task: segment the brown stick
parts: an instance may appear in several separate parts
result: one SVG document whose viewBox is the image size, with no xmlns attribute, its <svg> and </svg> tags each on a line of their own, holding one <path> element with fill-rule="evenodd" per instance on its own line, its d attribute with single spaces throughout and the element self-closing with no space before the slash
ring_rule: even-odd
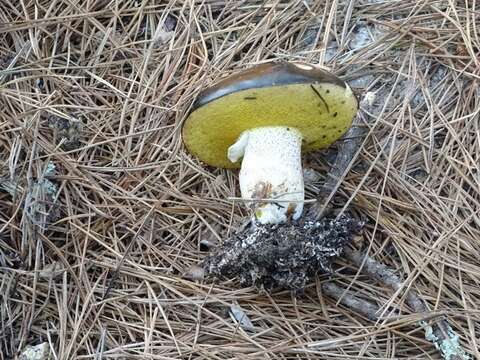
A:
<svg viewBox="0 0 480 360">
<path fill-rule="evenodd" d="M 326 283 L 322 284 L 322 292 L 326 295 L 338 301 L 345 306 L 354 311 L 364 316 L 370 320 L 374 321 L 378 319 L 379 307 L 372 303 L 363 299 L 357 297 L 349 293 L 346 293 L 345 289 L 340 287 L 331 282 Z"/>
<path fill-rule="evenodd" d="M 460 344 L 458 336 L 449 324 L 446 318 L 436 318 L 430 325 L 421 320 L 420 325 L 425 328 L 425 338 L 434 344 L 437 349 L 445 360 L 464 360 L 472 358 L 463 350 Z M 344 254 L 346 258 L 358 267 L 367 275 L 396 291 L 401 289 L 403 281 L 400 277 L 395 274 L 393 270 L 373 259 L 366 254 L 350 249 L 345 249 Z M 406 304 L 416 313 L 426 313 L 429 311 L 425 303 L 414 289 L 408 289 L 406 296 Z M 368 314 L 372 310 L 368 309 Z"/>
<path fill-rule="evenodd" d="M 355 125 L 359 125 L 357 120 L 355 123 L 344 136 L 345 140 L 339 142 L 338 152 L 334 163 L 328 174 L 328 176 L 325 182 L 321 188 L 317 196 L 317 203 L 310 208 L 309 212 L 316 220 L 322 217 L 327 209 L 330 202 L 337 191 L 343 179 L 349 170 L 352 164 L 356 154 L 365 136 L 365 129 Z"/>
<path fill-rule="evenodd" d="M 340 144 L 338 153 L 330 172 L 331 176 L 327 180 L 320 191 L 317 205 L 312 207 L 310 214 L 316 218 L 320 218 L 338 189 L 342 180 L 352 165 L 363 141 L 366 133 L 362 128 L 354 126 L 345 136 L 346 140 Z M 420 325 L 425 328 L 425 337 L 428 341 L 432 342 L 445 360 L 466 360 L 472 358 L 463 349 L 460 344 L 458 335 L 453 330 L 446 318 L 432 320 L 431 325 L 421 320 Z M 402 288 L 402 279 L 395 274 L 393 270 L 371 258 L 366 254 L 346 248 L 343 254 L 362 271 L 369 276 L 396 291 Z M 333 284 L 329 283 L 322 287 L 325 293 L 340 301 L 341 303 L 373 320 L 378 318 L 376 306 L 370 303 L 349 294 L 344 295 L 344 291 Z M 428 309 L 421 297 L 415 290 L 409 289 L 406 295 L 406 301 L 409 307 L 416 313 L 427 313 Z M 361 107 L 366 106 L 365 101 L 361 101 Z M 358 125 L 360 113 L 355 121 Z"/>
</svg>

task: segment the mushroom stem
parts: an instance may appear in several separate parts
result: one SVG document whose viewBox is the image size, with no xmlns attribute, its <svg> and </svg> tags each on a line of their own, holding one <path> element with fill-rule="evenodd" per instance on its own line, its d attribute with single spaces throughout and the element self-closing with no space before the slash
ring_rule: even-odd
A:
<svg viewBox="0 0 480 360">
<path fill-rule="evenodd" d="M 242 198 L 249 200 L 257 200 L 246 202 L 254 211 L 254 216 L 256 221 L 263 224 L 272 224 L 285 222 L 290 219 L 297 219 L 302 215 L 304 198 L 304 187 L 301 157 L 302 134 L 294 128 L 278 126 L 279 127 L 262 127 L 244 131 L 235 143 L 228 150 L 228 157 L 232 162 L 236 162 L 243 156 L 239 178 Z"/>
</svg>

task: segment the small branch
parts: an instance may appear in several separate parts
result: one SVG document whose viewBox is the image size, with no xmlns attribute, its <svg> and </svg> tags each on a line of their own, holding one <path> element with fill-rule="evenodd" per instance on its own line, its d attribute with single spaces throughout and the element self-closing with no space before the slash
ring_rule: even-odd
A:
<svg viewBox="0 0 480 360">
<path fill-rule="evenodd" d="M 309 215 L 316 219 L 320 219 L 325 213 L 333 197 L 337 191 L 342 181 L 355 161 L 356 155 L 360 148 L 362 143 L 365 139 L 366 132 L 366 128 L 359 126 L 361 122 L 360 121 L 361 113 L 359 113 L 355 119 L 352 126 L 343 137 L 344 141 L 338 141 L 338 152 L 334 162 L 328 174 L 328 176 L 325 182 L 319 191 L 316 204 L 310 208 Z M 369 96 L 365 96 L 364 98 L 369 100 L 362 100 L 360 107 L 368 106 L 368 101 L 371 101 Z"/>
<path fill-rule="evenodd" d="M 322 284 L 322 292 L 326 295 L 338 301 L 345 306 L 354 311 L 364 316 L 370 320 L 374 321 L 378 319 L 379 307 L 374 304 L 370 302 L 345 292 L 345 289 L 340 287 L 331 282 L 326 283 Z"/>
<path fill-rule="evenodd" d="M 424 321 L 420 321 L 420 325 L 425 328 L 425 337 L 428 341 L 432 342 L 445 360 L 467 360 L 471 357 L 464 351 L 459 342 L 459 337 L 453 330 L 446 319 L 434 319 L 432 324 L 428 324 Z M 378 262 L 366 254 L 346 248 L 343 252 L 346 258 L 362 270 L 367 275 L 396 291 L 403 287 L 401 278 L 394 273 L 393 269 L 389 268 L 385 265 Z M 411 309 L 416 313 L 427 313 L 429 310 L 417 292 L 412 289 L 408 289 L 406 296 L 406 302 Z M 355 307 L 351 308 L 358 311 Z"/>
<path fill-rule="evenodd" d="M 361 115 L 361 111 L 354 121 L 354 126 L 345 134 L 346 141 L 340 142 L 337 156 L 331 169 L 329 177 L 319 192 L 317 204 L 310 209 L 309 215 L 318 219 L 322 217 L 329 204 L 352 165 L 365 137 L 365 130 L 357 126 Z M 458 336 L 453 330 L 446 319 L 434 319 L 430 325 L 423 321 L 419 323 L 425 330 L 425 337 L 428 341 L 432 342 L 445 360 L 466 360 L 471 358 L 461 347 Z M 371 258 L 366 254 L 346 248 L 344 252 L 345 257 L 353 263 L 367 275 L 396 291 L 402 289 L 402 279 L 396 275 L 393 270 Z M 338 300 L 343 304 L 371 319 L 377 319 L 378 308 L 374 305 L 350 294 L 344 294 L 344 290 L 339 288 L 333 284 L 325 284 L 322 288 L 325 293 Z M 415 313 L 427 313 L 428 309 L 424 302 L 416 291 L 409 289 L 406 295 L 406 303 Z M 361 102 L 360 108 L 368 107 L 373 102 L 374 94 L 366 93 Z"/>
<path fill-rule="evenodd" d="M 327 202 L 334 194 L 337 190 L 342 180 L 348 172 L 353 163 L 356 154 L 365 138 L 366 128 L 359 126 L 358 116 L 354 124 L 344 136 L 347 140 L 338 142 L 338 152 L 333 165 L 330 171 L 327 179 L 320 190 L 319 195 Z"/>
</svg>

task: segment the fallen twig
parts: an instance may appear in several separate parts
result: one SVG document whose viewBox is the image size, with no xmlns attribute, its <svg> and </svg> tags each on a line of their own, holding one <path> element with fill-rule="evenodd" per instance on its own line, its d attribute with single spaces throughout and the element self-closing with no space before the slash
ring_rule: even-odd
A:
<svg viewBox="0 0 480 360">
<path fill-rule="evenodd" d="M 353 126 L 345 136 L 350 139 L 340 144 L 338 153 L 330 172 L 330 176 L 325 183 L 319 193 L 319 201 L 316 206 L 312 207 L 311 214 L 317 218 L 321 217 L 337 190 L 343 178 L 350 168 L 364 139 L 365 133 L 363 128 Z M 432 320 L 431 325 L 421 320 L 420 325 L 425 328 L 425 338 L 434 344 L 445 360 L 461 360 L 470 359 L 459 343 L 459 337 L 453 330 L 446 318 Z M 395 290 L 399 290 L 403 287 L 401 278 L 395 274 L 393 270 L 371 258 L 366 253 L 346 248 L 344 252 L 344 256 L 370 277 Z M 345 295 L 345 291 L 332 283 L 326 283 L 322 288 L 327 295 L 332 297 L 351 309 L 360 313 L 372 320 L 376 320 L 378 316 L 378 309 L 375 305 L 349 294 Z M 409 307 L 416 313 L 425 313 L 429 310 L 416 291 L 409 289 L 406 295 L 406 301 Z M 362 105 L 366 105 L 363 99 Z"/>
<path fill-rule="evenodd" d="M 338 141 L 338 151 L 333 165 L 328 173 L 326 180 L 320 189 L 317 196 L 317 203 L 311 207 L 308 214 L 315 219 L 321 218 L 325 213 L 330 203 L 342 181 L 350 169 L 354 161 L 363 141 L 365 140 L 366 128 L 359 126 L 361 123 L 361 113 L 359 113 L 355 119 L 352 126 L 342 138 L 344 141 Z M 360 104 L 360 108 L 364 108 L 371 100 L 371 93 L 367 93 L 364 97 Z"/>
<path fill-rule="evenodd" d="M 461 360 L 470 359 L 469 355 L 465 353 L 459 342 L 459 337 L 453 330 L 446 318 L 436 319 L 432 319 L 432 324 L 427 324 L 425 320 L 419 323 L 425 330 L 425 338 L 434 344 L 445 360 Z M 393 270 L 375 260 L 364 253 L 350 249 L 344 249 L 344 256 L 350 261 L 361 269 L 364 273 L 385 285 L 396 291 L 401 289 L 403 281 L 400 277 L 395 274 Z M 406 302 L 411 309 L 416 313 L 427 313 L 429 310 L 417 292 L 412 289 L 408 289 L 406 296 Z M 372 310 L 368 307 L 361 310 L 362 313 L 371 314 Z M 356 303 L 350 300 L 353 309 L 358 310 Z M 344 304 L 349 306 L 349 302 Z M 361 306 L 365 306 L 364 302 Z"/>
<path fill-rule="evenodd" d="M 378 319 L 379 307 L 372 303 L 349 293 L 346 293 L 344 288 L 341 287 L 332 282 L 327 282 L 322 285 L 322 292 L 326 295 L 338 301 L 345 306 L 354 311 L 361 314 L 370 320 L 374 321 Z"/>
<path fill-rule="evenodd" d="M 349 170 L 357 152 L 361 144 L 364 139 L 365 129 L 358 126 L 352 126 L 344 136 L 348 139 L 345 141 L 340 141 L 339 143 L 337 156 L 325 182 L 321 188 L 317 197 L 317 202 L 309 211 L 312 216 L 317 219 L 321 218 L 324 214 L 343 179 Z"/>
</svg>

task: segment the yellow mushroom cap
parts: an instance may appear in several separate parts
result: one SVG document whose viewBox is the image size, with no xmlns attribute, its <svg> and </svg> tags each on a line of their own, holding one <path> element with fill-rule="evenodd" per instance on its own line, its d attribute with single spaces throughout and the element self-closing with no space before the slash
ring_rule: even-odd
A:
<svg viewBox="0 0 480 360">
<path fill-rule="evenodd" d="M 188 151 L 209 165 L 224 168 L 240 168 L 240 162 L 232 163 L 227 157 L 227 150 L 238 138 L 244 130 L 268 126 L 279 126 L 294 127 L 302 133 L 302 151 L 305 152 L 326 148 L 338 139 L 348 130 L 358 109 L 358 101 L 348 85 L 336 76 L 326 71 L 307 64 L 299 63 L 280 62 L 259 65 L 224 79 L 200 94 L 183 126 L 182 133 L 184 143 Z"/>
</svg>

